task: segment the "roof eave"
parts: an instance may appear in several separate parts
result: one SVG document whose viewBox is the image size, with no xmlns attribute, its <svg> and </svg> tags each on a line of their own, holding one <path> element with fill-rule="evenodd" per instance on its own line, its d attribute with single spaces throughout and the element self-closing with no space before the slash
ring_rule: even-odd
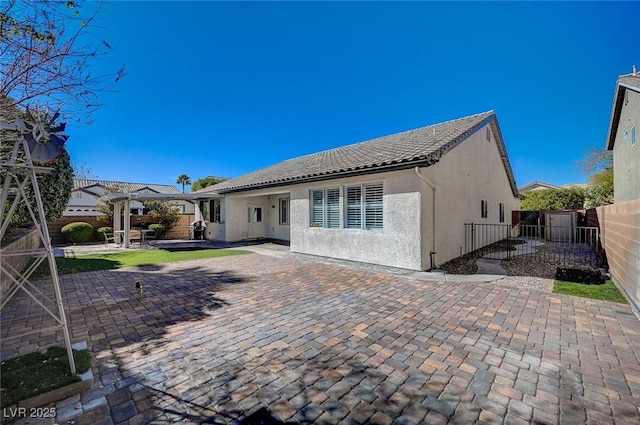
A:
<svg viewBox="0 0 640 425">
<path fill-rule="evenodd" d="M 640 92 L 638 88 L 618 81 L 616 85 L 616 90 L 614 94 L 614 98 L 608 134 L 607 146 L 607 150 L 613 150 L 617 133 L 624 96 L 626 90 L 631 90 L 636 92 Z"/>
<path fill-rule="evenodd" d="M 417 166 L 422 167 L 427 167 L 438 162 L 442 154 L 442 148 L 425 158 L 393 164 L 389 164 L 336 172 L 323 174 L 304 176 L 288 180 L 280 180 L 242 187 L 235 187 L 217 190 L 217 193 L 224 194 L 229 193 L 244 192 L 253 190 L 306 183 L 327 180 L 332 180 L 340 178 L 374 174 L 385 172 L 396 171 L 413 168 Z"/>
</svg>

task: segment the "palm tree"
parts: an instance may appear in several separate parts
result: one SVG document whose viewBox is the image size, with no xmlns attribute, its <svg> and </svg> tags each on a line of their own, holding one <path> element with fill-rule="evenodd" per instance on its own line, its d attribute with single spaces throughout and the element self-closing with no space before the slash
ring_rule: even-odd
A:
<svg viewBox="0 0 640 425">
<path fill-rule="evenodd" d="M 185 185 L 191 185 L 191 181 L 190 177 L 186 174 L 181 174 L 177 179 L 176 183 L 178 184 L 182 184 L 182 193 L 185 193 Z"/>
</svg>

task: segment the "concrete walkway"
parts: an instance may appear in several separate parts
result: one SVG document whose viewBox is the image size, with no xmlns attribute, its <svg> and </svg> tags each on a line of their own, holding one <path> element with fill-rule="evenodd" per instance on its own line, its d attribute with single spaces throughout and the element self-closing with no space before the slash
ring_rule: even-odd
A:
<svg viewBox="0 0 640 425">
<path fill-rule="evenodd" d="M 274 248 L 271 255 L 254 254 L 61 276 L 74 341 L 87 341 L 93 356 L 94 389 L 56 404 L 57 419 L 29 419 L 29 423 L 66 423 L 99 425 L 162 423 L 214 423 L 247 424 L 259 423 L 378 424 L 638 424 L 640 420 L 640 332 L 638 322 L 627 305 L 479 283 L 431 281 L 356 267 L 305 260 L 284 255 Z M 2 337 L 18 330 L 46 324 L 44 317 L 9 318 L 3 309 Z M 2 353 L 31 351 L 57 338 L 49 334 L 12 343 L 3 340 Z M 135 280 L 145 281 L 142 295 L 134 287 Z"/>
</svg>

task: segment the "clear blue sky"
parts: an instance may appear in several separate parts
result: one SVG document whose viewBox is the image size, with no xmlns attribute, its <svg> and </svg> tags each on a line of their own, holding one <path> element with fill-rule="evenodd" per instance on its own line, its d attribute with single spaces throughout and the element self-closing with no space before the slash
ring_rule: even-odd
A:
<svg viewBox="0 0 640 425">
<path fill-rule="evenodd" d="M 93 73 L 117 71 L 125 63 L 127 76 L 116 85 L 117 92 L 100 95 L 105 106 L 96 113 L 93 125 L 69 125 L 68 149 L 75 164 L 86 164 L 99 179 L 171 184 L 184 172 L 194 180 L 208 175 L 233 177 L 294 157 L 489 110 L 496 110 L 518 185 L 540 180 L 555 184 L 586 182 L 576 164 L 590 146 L 605 146 L 616 79 L 640 63 L 640 3 L 523 3 L 519 2 L 291 3 L 156 2 L 141 2 L 106 2 L 101 13 L 102 36 L 116 49 L 93 68 Z"/>
</svg>

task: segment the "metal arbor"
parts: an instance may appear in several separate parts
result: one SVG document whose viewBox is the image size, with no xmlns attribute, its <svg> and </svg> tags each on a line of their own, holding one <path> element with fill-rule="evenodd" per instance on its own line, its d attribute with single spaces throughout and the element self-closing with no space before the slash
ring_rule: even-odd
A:
<svg viewBox="0 0 640 425">
<path fill-rule="evenodd" d="M 48 229 L 41 194 L 38 186 L 37 173 L 51 173 L 53 168 L 34 165 L 34 161 L 45 164 L 52 164 L 64 151 L 64 145 L 69 137 L 62 134 L 66 124 L 57 125 L 53 123 L 58 117 L 57 113 L 46 122 L 27 110 L 28 120 L 17 119 L 14 123 L 0 123 L 0 129 L 16 132 L 17 138 L 10 152 L 0 152 L 0 173 L 4 180 L 0 197 L 0 209 L 2 216 L 0 227 L 0 241 L 2 241 L 13 216 L 21 203 L 25 205 L 40 237 L 42 248 L 29 249 L 5 254 L 6 257 L 19 256 L 28 256 L 34 259 L 24 270 L 19 270 L 7 260 L 0 261 L 0 278 L 8 282 L 7 296 L 1 300 L 0 310 L 4 308 L 9 300 L 20 291 L 24 292 L 50 316 L 54 319 L 55 324 L 49 328 L 27 331 L 4 339 L 17 338 L 36 333 L 53 330 L 63 330 L 64 337 L 71 373 L 75 374 L 76 370 L 54 254 Z M 40 288 L 29 280 L 34 272 L 43 261 L 48 261 L 55 297 L 54 301 Z M 33 196 L 29 197 L 29 188 Z"/>
</svg>

